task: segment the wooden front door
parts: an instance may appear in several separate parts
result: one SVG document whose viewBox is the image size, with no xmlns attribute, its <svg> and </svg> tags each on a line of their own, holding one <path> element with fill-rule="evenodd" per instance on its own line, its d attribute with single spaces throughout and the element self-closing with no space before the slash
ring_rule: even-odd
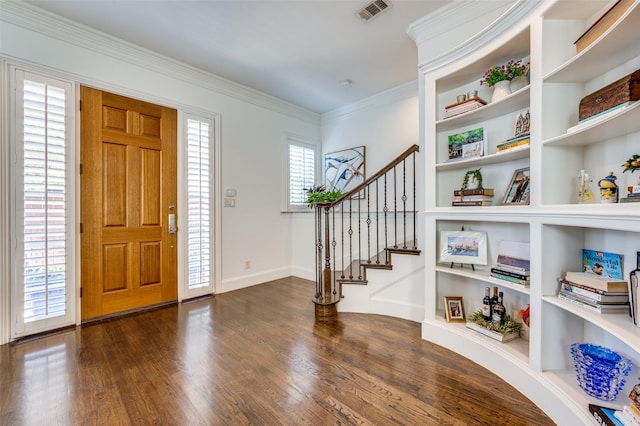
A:
<svg viewBox="0 0 640 426">
<path fill-rule="evenodd" d="M 170 301 L 177 299 L 177 240 L 174 226 L 170 226 L 169 218 L 172 214 L 177 224 L 176 164 L 177 114 L 175 110 L 88 88 L 81 87 L 81 224 L 82 320 L 88 319 Z"/>
</svg>

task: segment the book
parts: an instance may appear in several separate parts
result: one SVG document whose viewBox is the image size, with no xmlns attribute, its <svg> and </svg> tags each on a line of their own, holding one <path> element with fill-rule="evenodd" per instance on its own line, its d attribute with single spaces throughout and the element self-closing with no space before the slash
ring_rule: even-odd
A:
<svg viewBox="0 0 640 426">
<path fill-rule="evenodd" d="M 525 280 L 512 277 L 506 275 L 493 272 L 491 274 L 492 277 L 506 281 L 516 284 L 524 286 L 529 286 L 530 282 L 530 280 Z"/>
<path fill-rule="evenodd" d="M 560 292 L 558 295 L 558 299 L 562 300 L 576 306 L 586 309 L 590 311 L 598 314 L 609 313 L 628 313 L 629 309 L 628 304 L 606 305 L 596 305 L 592 304 Z"/>
<path fill-rule="evenodd" d="M 514 267 L 509 265 L 505 265 L 500 263 L 496 263 L 492 266 L 494 267 L 505 271 L 508 271 L 523 275 L 525 275 L 529 276 L 530 274 L 530 269 L 528 268 L 522 268 Z"/>
<path fill-rule="evenodd" d="M 590 288 L 590 287 L 579 285 L 566 280 L 560 279 L 560 288 L 565 291 L 586 297 L 596 302 L 606 303 L 617 302 L 629 302 L 629 295 L 624 292 L 606 292 Z"/>
<path fill-rule="evenodd" d="M 574 283 L 590 287 L 608 292 L 622 292 L 628 290 L 628 284 L 626 280 L 619 280 L 614 278 L 610 278 L 598 275 L 592 272 L 585 272 L 567 271 L 566 274 L 565 279 Z"/>
<path fill-rule="evenodd" d="M 480 201 L 454 201 L 452 202 L 452 206 L 490 206 L 492 205 L 492 201 L 484 201 L 478 200 Z"/>
<path fill-rule="evenodd" d="M 581 120 L 578 124 L 568 128 L 566 133 L 571 133 L 582 129 L 603 120 L 609 118 L 614 115 L 621 113 L 629 107 L 633 105 L 636 101 L 631 101 L 627 102 L 624 102 L 611 108 L 594 115 L 588 118 Z"/>
<path fill-rule="evenodd" d="M 463 191 L 459 190 L 454 190 L 454 196 L 458 196 L 462 195 L 467 196 L 480 195 L 493 196 L 494 194 L 494 189 L 492 188 L 478 188 L 474 189 L 467 189 Z"/>
<path fill-rule="evenodd" d="M 530 246 L 528 242 L 523 242 L 509 241 L 505 240 L 500 242 L 497 259 L 496 263 L 514 268 L 518 268 L 526 270 L 530 269 Z"/>
<path fill-rule="evenodd" d="M 454 195 L 454 200 L 452 201 L 492 201 L 493 197 L 494 196 L 488 195 L 472 195 L 458 196 Z"/>
<path fill-rule="evenodd" d="M 621 198 L 620 201 L 622 203 L 627 203 L 640 202 L 640 197 L 623 197 L 625 198 Z"/>
<path fill-rule="evenodd" d="M 504 275 L 522 280 L 529 280 L 530 276 L 529 275 L 519 274 L 519 273 L 508 270 L 501 269 L 495 266 L 491 268 L 491 272 L 502 275 Z"/>
<path fill-rule="evenodd" d="M 637 404 L 632 402 L 629 406 L 629 412 L 639 420 L 640 420 L 640 405 Z"/>
<path fill-rule="evenodd" d="M 592 414 L 596 420 L 598 424 L 605 426 L 625 426 L 622 422 L 615 417 L 616 410 L 609 408 L 600 406 L 593 404 L 588 405 L 589 410 Z"/>
<path fill-rule="evenodd" d="M 633 426 L 640 426 L 640 418 L 636 415 L 631 407 L 632 406 L 634 406 L 634 404 L 629 405 L 631 406 L 624 406 L 624 408 L 622 412 L 622 419 L 623 423 L 629 424 Z"/>
<path fill-rule="evenodd" d="M 579 53 L 585 49 L 606 32 L 627 10 L 635 2 L 632 0 L 615 0 L 596 18 L 592 24 L 574 43 L 576 50 L 576 54 Z"/>
<path fill-rule="evenodd" d="M 456 103 L 445 106 L 445 110 L 452 109 L 465 105 L 474 105 L 478 104 L 482 106 L 486 105 L 488 103 L 479 97 L 476 96 L 465 100 L 460 102 L 456 102 Z"/>
<path fill-rule="evenodd" d="M 585 295 L 581 293 L 577 293 L 566 289 L 567 288 L 562 287 L 559 292 L 567 296 L 584 302 L 592 305 L 599 306 L 619 305 L 623 305 L 628 306 L 629 300 L 628 296 L 615 296 L 619 298 L 612 301 L 603 301 L 591 298 L 589 295 Z"/>
<path fill-rule="evenodd" d="M 530 144 L 530 139 L 531 138 L 527 137 L 518 141 L 508 142 L 497 145 L 497 150 L 498 152 Z"/>
<path fill-rule="evenodd" d="M 623 256 L 619 254 L 593 250 L 589 249 L 582 249 L 582 269 L 586 272 L 592 272 L 596 274 L 617 279 L 623 279 Z"/>
</svg>

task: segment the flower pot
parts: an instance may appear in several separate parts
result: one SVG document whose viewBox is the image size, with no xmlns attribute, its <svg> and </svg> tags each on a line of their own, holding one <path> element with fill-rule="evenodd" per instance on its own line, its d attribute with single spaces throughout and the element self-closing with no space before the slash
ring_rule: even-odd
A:
<svg viewBox="0 0 640 426">
<path fill-rule="evenodd" d="M 510 84 L 510 80 L 503 80 L 498 82 L 494 85 L 494 89 L 492 97 L 491 102 L 495 102 L 504 98 L 511 94 Z"/>
</svg>

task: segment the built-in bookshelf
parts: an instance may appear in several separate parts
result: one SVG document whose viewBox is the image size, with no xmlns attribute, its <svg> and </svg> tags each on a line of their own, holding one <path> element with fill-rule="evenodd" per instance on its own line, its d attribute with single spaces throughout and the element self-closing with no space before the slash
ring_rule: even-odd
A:
<svg viewBox="0 0 640 426">
<path fill-rule="evenodd" d="M 640 366 L 640 330 L 626 314 L 596 314 L 558 299 L 558 280 L 566 271 L 579 269 L 583 247 L 623 254 L 626 277 L 635 266 L 635 254 L 640 248 L 640 206 L 633 203 L 600 204 L 597 181 L 614 171 L 623 197 L 627 186 L 637 182 L 638 174 L 622 173 L 621 164 L 640 149 L 640 108 L 637 103 L 618 114 L 573 130 L 578 123 L 578 104 L 583 97 L 640 68 L 640 6 L 638 1 L 590 46 L 577 54 L 574 43 L 610 1 L 544 1 L 525 19 L 517 19 L 497 32 L 487 30 L 471 40 L 478 49 L 462 56 L 450 51 L 452 60 L 421 64 L 425 103 L 423 111 L 425 184 L 426 296 L 422 337 L 458 352 L 500 375 L 546 411 L 559 424 L 588 424 L 594 421 L 588 409 L 589 402 L 605 406 L 604 402 L 590 397 L 579 388 L 569 350 L 573 342 L 595 343 L 616 350 Z M 528 338 L 501 343 L 444 318 L 444 296 L 462 296 L 467 315 L 481 308 L 485 287 L 495 286 L 504 292 L 507 313 L 512 314 L 529 303 L 532 317 Z M 531 59 L 530 83 L 499 101 L 454 117 L 445 118 L 444 106 L 454 103 L 457 95 L 477 89 L 479 98 L 490 101 L 491 91 L 478 83 L 489 66 L 520 58 Z M 486 232 L 488 265 L 462 266 L 440 262 L 440 232 L 462 230 Z M 531 279 L 528 287 L 499 280 L 489 275 L 501 240 L 529 242 L 531 250 Z M 450 207 L 454 189 L 459 189 L 466 171 L 481 168 L 484 186 L 495 189 L 493 205 L 478 207 Z M 451 161 L 448 157 L 448 136 L 483 127 L 486 136 L 485 153 L 480 157 Z M 529 167 L 531 188 L 529 205 L 501 205 L 514 170 Z M 530 145 L 497 153 L 496 145 L 512 136 L 514 119 L 521 110 L 529 109 L 531 117 Z M 596 198 L 593 204 L 578 204 L 578 177 L 581 169 L 591 174 Z M 605 405 L 623 407 L 630 389 L 640 374 L 636 366 L 618 399 Z"/>
</svg>

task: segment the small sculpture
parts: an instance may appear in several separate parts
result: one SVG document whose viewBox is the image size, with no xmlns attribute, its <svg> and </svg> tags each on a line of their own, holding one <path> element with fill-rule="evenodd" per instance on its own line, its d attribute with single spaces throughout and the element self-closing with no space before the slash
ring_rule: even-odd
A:
<svg viewBox="0 0 640 426">
<path fill-rule="evenodd" d="M 618 191 L 618 187 L 615 181 L 618 178 L 611 171 L 610 174 L 603 179 L 599 180 L 598 185 L 600 189 L 601 203 L 618 203 L 618 198 L 619 194 Z"/>
</svg>

